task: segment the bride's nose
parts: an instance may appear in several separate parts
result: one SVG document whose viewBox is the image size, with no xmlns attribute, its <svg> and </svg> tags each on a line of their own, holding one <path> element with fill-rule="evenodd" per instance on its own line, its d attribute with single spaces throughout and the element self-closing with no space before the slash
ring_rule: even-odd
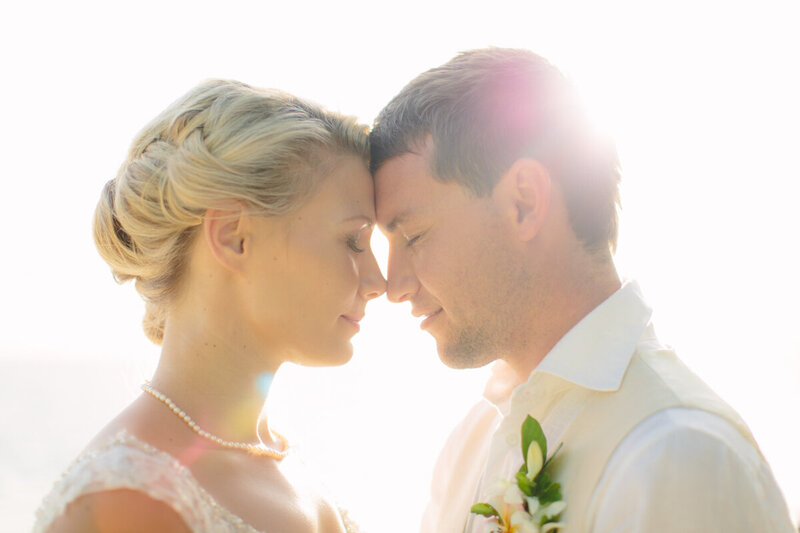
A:
<svg viewBox="0 0 800 533">
<path fill-rule="evenodd" d="M 378 265 L 373 253 L 371 251 L 367 254 L 364 254 L 364 263 L 361 268 L 360 272 L 361 276 L 360 283 L 360 293 L 367 301 L 378 297 L 386 292 L 386 281 Z"/>
</svg>

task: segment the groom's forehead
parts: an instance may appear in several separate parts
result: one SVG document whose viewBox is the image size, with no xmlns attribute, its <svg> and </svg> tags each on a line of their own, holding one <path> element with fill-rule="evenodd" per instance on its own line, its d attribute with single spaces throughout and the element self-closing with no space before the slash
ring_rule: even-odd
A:
<svg viewBox="0 0 800 533">
<path fill-rule="evenodd" d="M 436 183 L 428 168 L 427 159 L 423 156 L 409 152 L 389 159 L 376 171 L 374 176 L 375 184 L 376 214 L 380 225 L 390 232 L 432 201 L 431 194 Z"/>
</svg>

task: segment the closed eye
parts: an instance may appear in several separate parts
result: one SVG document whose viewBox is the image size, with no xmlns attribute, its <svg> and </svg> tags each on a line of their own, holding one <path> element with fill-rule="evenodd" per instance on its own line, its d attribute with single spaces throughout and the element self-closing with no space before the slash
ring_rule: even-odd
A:
<svg viewBox="0 0 800 533">
<path fill-rule="evenodd" d="M 408 239 L 407 238 L 406 246 L 409 247 L 413 246 L 420 238 L 422 235 L 420 234 L 415 236 Z"/>
<path fill-rule="evenodd" d="M 358 253 L 362 253 L 366 250 L 358 247 L 356 238 L 352 236 L 348 236 L 350 237 L 347 237 L 347 244 L 348 246 L 353 252 Z"/>
</svg>

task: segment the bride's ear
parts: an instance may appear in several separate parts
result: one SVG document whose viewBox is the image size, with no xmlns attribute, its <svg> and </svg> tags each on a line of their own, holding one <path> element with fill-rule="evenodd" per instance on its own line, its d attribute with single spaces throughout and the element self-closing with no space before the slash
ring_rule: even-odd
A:
<svg viewBox="0 0 800 533">
<path fill-rule="evenodd" d="M 239 272 L 242 268 L 243 262 L 248 245 L 247 218 L 242 205 L 237 203 L 226 207 L 226 209 L 208 209 L 205 214 L 202 226 L 203 238 L 209 250 L 216 260 L 224 267 L 229 270 Z"/>
</svg>

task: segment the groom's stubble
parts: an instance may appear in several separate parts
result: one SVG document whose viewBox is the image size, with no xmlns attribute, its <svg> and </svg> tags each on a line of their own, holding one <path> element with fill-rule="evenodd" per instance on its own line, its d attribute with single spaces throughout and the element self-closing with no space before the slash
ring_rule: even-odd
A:
<svg viewBox="0 0 800 533">
<path fill-rule="evenodd" d="M 527 312 L 521 312 L 537 298 L 530 298 L 536 285 L 536 276 L 520 257 L 503 248 L 502 239 L 487 239 L 484 248 L 491 259 L 491 269 L 478 278 L 483 278 L 486 282 L 475 285 L 463 285 L 463 290 L 471 292 L 469 300 L 479 303 L 470 320 L 460 321 L 456 318 L 449 336 L 437 338 L 437 351 L 442 362 L 449 367 L 457 369 L 477 368 L 521 350 L 526 336 L 521 334 L 521 328 L 529 328 L 534 325 L 526 323 Z"/>
</svg>

